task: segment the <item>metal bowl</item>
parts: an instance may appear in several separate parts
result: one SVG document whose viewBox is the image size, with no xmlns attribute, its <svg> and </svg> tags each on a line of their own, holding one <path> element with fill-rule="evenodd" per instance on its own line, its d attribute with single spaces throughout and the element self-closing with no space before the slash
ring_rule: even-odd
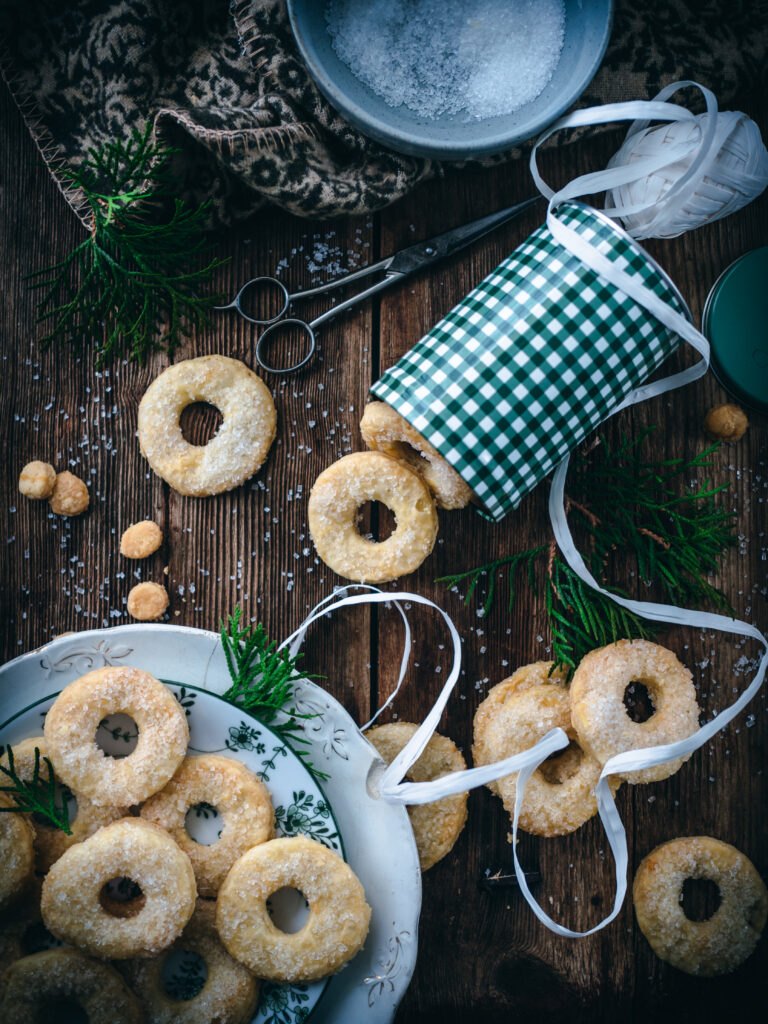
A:
<svg viewBox="0 0 768 1024">
<path fill-rule="evenodd" d="M 392 149 L 405 154 L 448 160 L 464 160 L 504 151 L 537 135 L 575 102 L 595 75 L 606 50 L 612 25 L 613 0 L 565 0 L 566 19 L 563 49 L 551 80 L 537 98 L 510 114 L 469 121 L 460 113 L 427 119 L 404 107 L 391 107 L 356 76 L 339 58 L 333 49 L 325 18 L 326 0 L 286 0 L 294 36 L 305 62 L 316 84 L 332 105 L 348 120 L 369 137 Z"/>
</svg>

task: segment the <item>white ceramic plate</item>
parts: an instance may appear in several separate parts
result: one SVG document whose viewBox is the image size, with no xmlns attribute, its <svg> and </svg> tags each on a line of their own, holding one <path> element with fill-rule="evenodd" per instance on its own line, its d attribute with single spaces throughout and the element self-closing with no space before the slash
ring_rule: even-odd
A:
<svg viewBox="0 0 768 1024">
<path fill-rule="evenodd" d="M 170 685 L 189 714 L 192 750 L 221 752 L 239 759 L 263 777 L 272 795 L 281 834 L 303 832 L 342 853 L 360 878 L 372 909 L 371 929 L 363 949 L 336 977 L 310 985 L 266 987 L 255 1021 L 259 1024 L 301 1024 L 311 1015 L 312 1024 L 390 1024 L 415 966 L 421 883 L 417 852 L 405 808 L 373 798 L 367 786 L 371 770 L 381 771 L 382 762 L 342 706 L 318 686 L 304 679 L 296 684 L 296 710 L 317 715 L 307 722 L 308 758 L 330 778 L 319 786 L 301 763 L 266 726 L 216 697 L 230 682 L 218 635 L 210 632 L 167 625 L 134 625 L 67 635 L 0 668 L 0 730 L 0 743 L 12 743 L 41 732 L 44 712 L 63 687 L 87 671 L 107 665 L 129 665 L 147 670 Z M 119 745 L 126 741 L 120 733 L 107 739 Z"/>
</svg>

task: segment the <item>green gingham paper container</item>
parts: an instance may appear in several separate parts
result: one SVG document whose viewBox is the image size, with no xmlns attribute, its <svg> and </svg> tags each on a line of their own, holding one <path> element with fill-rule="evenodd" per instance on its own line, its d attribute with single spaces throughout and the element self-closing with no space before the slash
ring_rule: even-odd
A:
<svg viewBox="0 0 768 1024">
<path fill-rule="evenodd" d="M 675 350 L 680 340 L 635 301 L 613 287 L 556 242 L 545 223 L 375 383 L 371 394 L 393 407 L 459 472 L 493 520 L 501 519 Z M 558 219 L 575 230 L 626 273 L 636 277 L 686 318 L 689 310 L 671 280 L 633 239 L 601 212 L 571 200 L 558 207 Z"/>
</svg>

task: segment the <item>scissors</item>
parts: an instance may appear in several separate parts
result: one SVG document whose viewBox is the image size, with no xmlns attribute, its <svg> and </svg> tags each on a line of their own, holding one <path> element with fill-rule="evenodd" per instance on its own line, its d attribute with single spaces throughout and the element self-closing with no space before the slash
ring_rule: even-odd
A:
<svg viewBox="0 0 768 1024">
<path fill-rule="evenodd" d="M 263 370 L 276 374 L 286 374 L 297 371 L 308 363 L 316 351 L 315 329 L 344 310 L 352 307 L 392 285 L 458 251 L 507 221 L 513 219 L 541 198 L 536 196 L 497 212 L 408 247 L 371 265 L 323 285 L 291 294 L 281 280 L 270 276 L 260 276 L 247 281 L 228 305 L 213 307 L 218 310 L 234 309 L 247 321 L 266 328 L 259 336 L 255 349 L 256 360 Z M 383 278 L 309 322 L 285 315 L 293 302 L 325 294 L 380 271 L 384 271 Z M 286 328 L 303 332 L 309 342 L 307 352 L 296 362 L 283 368 L 270 365 L 265 357 L 265 345 Z M 282 306 L 276 314 L 268 318 L 251 317 L 243 309 L 241 303 L 247 291 L 256 286 L 277 288 L 282 298 Z"/>
</svg>

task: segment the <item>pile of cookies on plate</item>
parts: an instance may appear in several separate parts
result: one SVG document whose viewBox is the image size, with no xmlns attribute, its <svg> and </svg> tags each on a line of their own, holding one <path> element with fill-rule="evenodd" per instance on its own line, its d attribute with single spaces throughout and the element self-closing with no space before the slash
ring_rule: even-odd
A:
<svg viewBox="0 0 768 1024">
<path fill-rule="evenodd" d="M 237 1024 L 251 1020 L 258 1000 L 258 980 L 309 982 L 335 973 L 360 950 L 368 933 L 370 910 L 361 884 L 350 867 L 325 845 L 305 837 L 274 838 L 274 813 L 268 788 L 240 761 L 215 754 L 188 756 L 189 731 L 184 710 L 169 689 L 145 670 L 110 666 L 90 672 L 64 688 L 46 715 L 43 735 L 15 745 L 3 760 L 24 781 L 52 770 L 56 782 L 69 789 L 78 803 L 69 833 L 21 813 L 0 814 L 0 910 L 6 923 L 0 938 L 0 1017 L 4 1022 L 33 1020 L 48 1000 L 68 995 L 95 1021 L 165 1021 L 180 1008 L 161 982 L 167 958 L 178 949 L 195 952 L 205 961 L 208 976 L 198 994 L 183 1003 L 184 1019 Z M 139 726 L 137 747 L 122 758 L 107 757 L 95 740 L 99 723 L 114 713 L 127 715 Z M 267 900 L 285 886 L 300 891 L 309 905 L 307 921 L 296 933 L 282 931 L 272 920 Z M 198 844 L 186 831 L 186 813 L 202 803 L 217 808 L 223 826 L 211 845 Z M 36 924 L 67 945 L 24 956 L 23 937 Z"/>
</svg>

